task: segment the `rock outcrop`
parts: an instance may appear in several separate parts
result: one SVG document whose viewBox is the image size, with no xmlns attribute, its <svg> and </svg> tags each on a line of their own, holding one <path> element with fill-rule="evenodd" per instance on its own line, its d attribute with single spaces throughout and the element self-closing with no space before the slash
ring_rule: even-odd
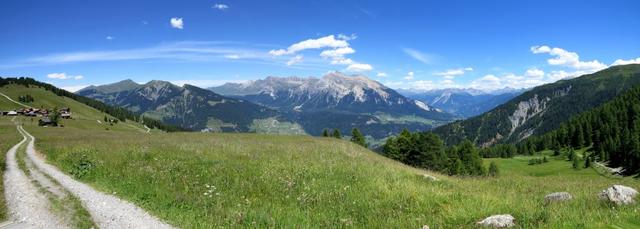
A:
<svg viewBox="0 0 640 229">
<path fill-rule="evenodd" d="M 638 191 L 630 187 L 625 186 L 621 185 L 614 185 L 600 192 L 598 196 L 601 200 L 607 201 L 619 205 L 631 204 L 635 202 L 635 197 L 638 193 Z"/>
</svg>

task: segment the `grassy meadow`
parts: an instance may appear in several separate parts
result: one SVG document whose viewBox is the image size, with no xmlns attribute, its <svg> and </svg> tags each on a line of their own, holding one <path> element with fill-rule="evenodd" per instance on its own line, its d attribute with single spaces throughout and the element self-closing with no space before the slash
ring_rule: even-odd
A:
<svg viewBox="0 0 640 229">
<path fill-rule="evenodd" d="M 596 198 L 598 192 L 614 184 L 623 184 L 639 189 L 640 182 L 631 178 L 614 179 L 601 176 L 592 169 L 573 170 L 569 161 L 548 156 L 550 162 L 537 165 L 527 165 L 529 157 L 518 157 L 511 159 L 486 159 L 485 164 L 495 160 L 501 170 L 499 178 L 468 178 L 448 177 L 405 166 L 351 143 L 331 138 L 317 138 L 305 136 L 277 136 L 249 134 L 156 133 L 143 135 L 133 132 L 116 132 L 99 129 L 91 131 L 73 128 L 42 128 L 28 125 L 27 130 L 38 138 L 37 146 L 50 162 L 80 180 L 108 193 L 112 193 L 137 204 L 170 223 L 184 228 L 251 227 L 337 228 L 350 227 L 397 228 L 418 228 L 426 224 L 434 228 L 474 228 L 475 222 L 493 214 L 511 214 L 516 218 L 518 227 L 529 228 L 601 228 L 612 227 L 631 228 L 640 226 L 636 205 L 621 207 L 607 205 Z M 575 198 L 568 202 L 545 205 L 543 198 L 547 193 L 569 191 Z M 434 175 L 441 181 L 431 181 L 421 176 L 426 173 Z"/>
</svg>

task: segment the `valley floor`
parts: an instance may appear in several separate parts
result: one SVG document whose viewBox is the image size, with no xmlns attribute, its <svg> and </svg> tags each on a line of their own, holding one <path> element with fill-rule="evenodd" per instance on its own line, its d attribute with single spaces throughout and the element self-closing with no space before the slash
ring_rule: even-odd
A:
<svg viewBox="0 0 640 229">
<path fill-rule="evenodd" d="M 317 138 L 306 136 L 277 136 L 250 134 L 156 133 L 148 134 L 100 129 L 76 128 L 70 120 L 64 128 L 43 128 L 25 122 L 24 128 L 37 138 L 36 147 L 45 157 L 47 161 L 69 175 L 105 193 L 110 193 L 133 203 L 173 225 L 186 228 L 235 227 L 284 227 L 319 228 L 362 227 L 385 228 L 419 228 L 427 224 L 432 228 L 473 228 L 477 221 L 494 214 L 513 214 L 518 227 L 531 228 L 599 228 L 611 226 L 625 228 L 640 227 L 637 204 L 623 207 L 610 206 L 598 200 L 597 193 L 614 184 L 621 184 L 640 189 L 640 182 L 632 178 L 610 178 L 600 175 L 593 169 L 574 170 L 568 161 L 548 155 L 550 162 L 537 165 L 528 165 L 529 159 L 537 156 L 508 159 L 486 159 L 485 164 L 495 160 L 502 173 L 498 178 L 467 178 L 449 177 L 405 166 L 349 142 L 328 138 Z M 545 205 L 544 195 L 561 191 L 572 193 L 574 199 L 568 202 Z M 440 180 L 436 181 L 423 178 L 422 174 L 431 174 Z M 9 141 L 19 142 L 18 137 L 9 137 Z M 0 134 L 9 133 L 3 125 Z"/>
</svg>

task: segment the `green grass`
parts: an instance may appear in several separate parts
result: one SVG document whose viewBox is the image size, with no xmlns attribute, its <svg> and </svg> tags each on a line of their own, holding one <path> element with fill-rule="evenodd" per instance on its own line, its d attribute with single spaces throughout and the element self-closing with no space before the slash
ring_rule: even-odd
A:
<svg viewBox="0 0 640 229">
<path fill-rule="evenodd" d="M 566 228 L 639 227 L 637 206 L 613 207 L 599 201 L 596 196 L 598 192 L 614 184 L 622 184 L 639 189 L 640 182 L 631 178 L 613 179 L 601 176 L 592 169 L 573 170 L 569 162 L 564 159 L 549 157 L 550 162 L 533 166 L 527 165 L 529 159 L 540 156 L 485 160 L 485 164 L 495 160 L 502 172 L 499 178 L 459 178 L 436 175 L 442 181 L 432 182 L 419 175 L 427 172 L 402 165 L 351 143 L 330 138 L 316 138 L 305 136 L 275 136 L 252 134 L 217 134 L 181 133 L 140 135 L 135 133 L 106 131 L 98 129 L 92 131 L 70 128 L 40 128 L 31 126 L 26 129 L 38 138 L 37 145 L 50 162 L 77 178 L 107 193 L 113 193 L 135 203 L 172 224 L 186 228 L 237 227 L 318 227 L 322 228 L 361 227 L 386 228 L 418 228 L 425 224 L 435 228 L 473 228 L 476 221 L 493 214 L 512 214 L 517 220 L 518 226 L 528 228 Z M 570 192 L 574 197 L 572 201 L 544 206 L 544 195 L 560 191 Z"/>
<path fill-rule="evenodd" d="M 16 144 L 20 142 L 22 139 L 15 126 L 10 120 L 12 118 L 0 116 L 0 177 L 4 177 L 4 173 L 6 166 L 5 158 L 7 151 Z M 3 221 L 7 219 L 7 211 L 6 200 L 3 194 L 0 198 L 0 221 Z M 0 182 L 0 193 L 4 193 L 4 182 Z"/>
</svg>

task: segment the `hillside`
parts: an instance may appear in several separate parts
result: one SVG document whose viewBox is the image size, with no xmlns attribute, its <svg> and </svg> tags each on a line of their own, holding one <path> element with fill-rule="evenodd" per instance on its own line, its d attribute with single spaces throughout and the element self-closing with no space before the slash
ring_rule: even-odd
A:
<svg viewBox="0 0 640 229">
<path fill-rule="evenodd" d="M 100 111 L 87 105 L 70 98 L 63 96 L 59 96 L 43 88 L 36 86 L 26 86 L 14 84 L 11 84 L 0 87 L 0 93 L 8 96 L 17 102 L 19 97 L 27 94 L 33 96 L 35 101 L 23 104 L 35 108 L 41 108 L 50 109 L 68 107 L 72 113 L 72 119 L 66 120 L 61 120 L 62 125 L 85 129 L 106 128 L 111 130 L 122 131 L 147 132 L 145 128 L 142 124 L 130 120 L 127 122 L 119 122 L 119 124 L 111 125 L 103 122 L 104 117 L 111 119 L 116 119 L 116 117 Z M 11 101 L 0 95 L 0 110 L 5 111 L 23 108 L 24 107 Z M 37 124 L 38 117 L 28 119 L 29 124 Z"/>
<path fill-rule="evenodd" d="M 575 170 L 561 157 L 551 157 L 549 151 L 541 152 L 551 159 L 549 163 L 533 166 L 526 165 L 531 157 L 517 157 L 513 159 L 490 159 L 498 164 L 502 175 L 496 178 L 460 178 L 443 176 L 403 165 L 349 142 L 330 138 L 317 138 L 305 136 L 282 136 L 247 134 L 222 134 L 178 133 L 142 135 L 124 132 L 113 134 L 102 129 L 86 130 L 71 128 L 40 128 L 27 125 L 26 129 L 38 138 L 37 146 L 50 162 L 80 180 L 108 193 L 113 193 L 138 205 L 174 225 L 185 228 L 224 227 L 283 227 L 294 225 L 301 227 L 386 227 L 419 228 L 426 225 L 436 228 L 473 228 L 478 220 L 490 215 L 508 213 L 516 217 L 518 227 L 533 228 L 574 228 L 586 225 L 598 228 L 608 226 L 633 227 L 638 225 L 635 206 L 611 208 L 597 200 L 597 192 L 613 184 L 622 184 L 638 188 L 640 183 L 632 178 L 614 179 L 601 176 L 592 169 Z M 566 204 L 544 205 L 543 196 L 556 191 L 569 191 L 575 198 Z M 440 181 L 427 180 L 422 174 L 435 175 Z M 87 165 L 82 171 L 78 170 L 80 164 Z"/>
<path fill-rule="evenodd" d="M 640 84 L 640 64 L 611 67 L 601 71 L 568 80 L 563 80 L 534 88 L 484 114 L 467 120 L 454 122 L 437 128 L 433 132 L 441 136 L 447 144 L 454 144 L 466 138 L 471 140 L 478 145 L 485 146 L 492 145 L 496 143 L 510 143 L 517 142 L 528 137 L 546 133 L 559 127 L 561 123 L 575 115 L 600 105 L 623 93 L 634 86 Z"/>
<path fill-rule="evenodd" d="M 161 120 L 167 123 L 194 130 L 237 132 L 246 132 L 250 131 L 267 132 L 286 124 L 276 111 L 243 100 L 225 97 L 204 89 L 189 85 L 177 86 L 165 81 L 153 81 L 140 85 L 130 80 L 126 80 L 117 83 L 99 86 L 91 86 L 77 92 L 77 94 L 96 99 L 109 104 L 126 108 L 134 112 L 139 112 L 146 116 Z M 292 130 L 286 130 L 285 133 L 305 133 L 298 127 L 291 125 Z M 279 124 L 273 127 L 259 124 L 272 120 Z M 256 126 L 262 126 L 269 129 L 256 129 Z"/>
</svg>

